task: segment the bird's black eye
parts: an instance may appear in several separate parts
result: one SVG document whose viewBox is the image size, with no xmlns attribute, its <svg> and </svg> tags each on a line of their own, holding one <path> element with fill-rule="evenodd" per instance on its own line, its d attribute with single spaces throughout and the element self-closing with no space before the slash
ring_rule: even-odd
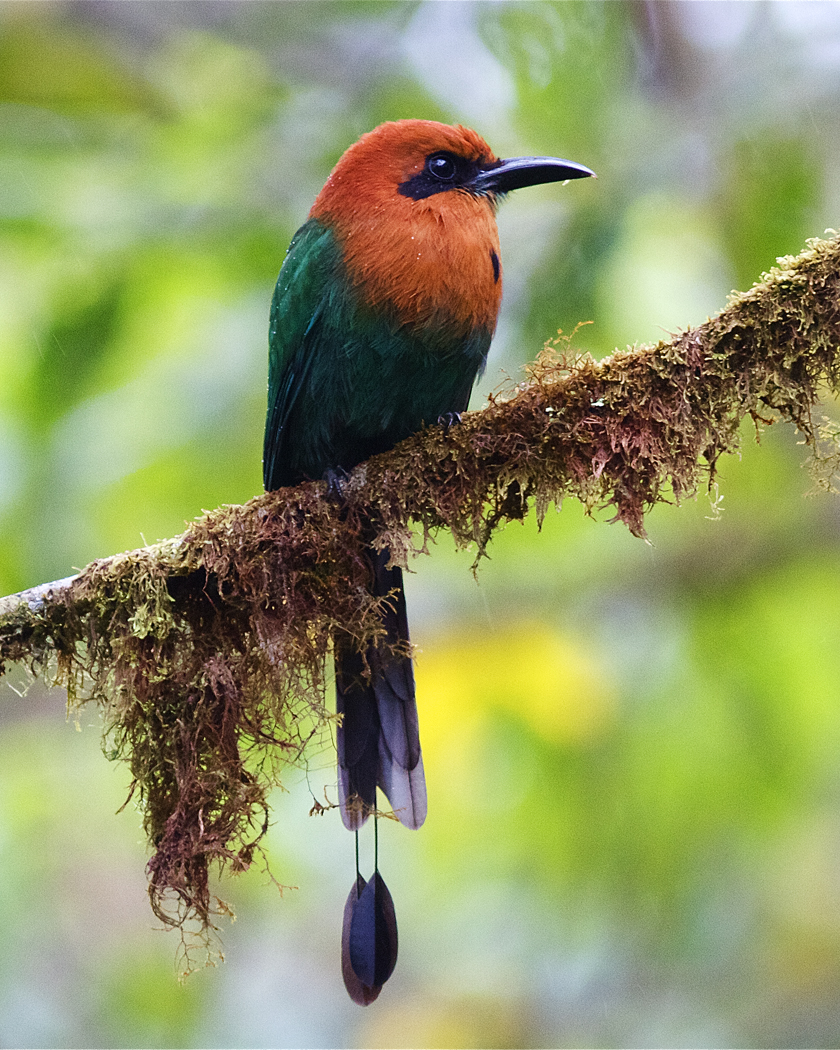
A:
<svg viewBox="0 0 840 1050">
<path fill-rule="evenodd" d="M 429 158 L 427 165 L 427 170 L 436 178 L 445 182 L 452 181 L 456 174 L 457 169 L 455 160 L 449 154 L 437 154 Z"/>
<path fill-rule="evenodd" d="M 442 192 L 464 189 L 468 192 L 470 182 L 480 171 L 478 163 L 448 151 L 439 151 L 428 155 L 422 170 L 398 185 L 398 192 L 414 200 L 422 200 Z"/>
</svg>

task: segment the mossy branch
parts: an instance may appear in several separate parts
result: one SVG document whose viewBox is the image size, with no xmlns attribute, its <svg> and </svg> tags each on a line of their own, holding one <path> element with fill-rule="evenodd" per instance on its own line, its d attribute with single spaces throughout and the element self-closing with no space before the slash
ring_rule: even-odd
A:
<svg viewBox="0 0 840 1050">
<path fill-rule="evenodd" d="M 483 552 L 497 524 L 522 517 L 533 503 L 539 516 L 567 496 L 577 497 L 588 510 L 607 504 L 635 535 L 643 535 L 645 513 L 661 499 L 682 500 L 713 479 L 718 457 L 737 448 L 739 425 L 746 415 L 766 424 L 784 418 L 796 426 L 829 479 L 837 463 L 837 450 L 826 452 L 811 414 L 821 385 L 837 391 L 840 336 L 840 239 L 812 242 L 799 257 L 784 259 L 748 293 L 734 296 L 719 316 L 666 342 L 617 353 L 598 363 L 587 356 L 565 359 L 549 346 L 515 390 L 451 428 L 431 427 L 354 471 L 341 502 L 326 498 L 323 482 L 258 496 L 242 506 L 221 508 L 196 521 L 176 539 L 93 563 L 75 577 L 0 601 L 0 675 L 15 660 L 67 687 L 71 705 L 93 700 L 104 710 L 106 753 L 129 763 L 154 855 L 149 864 L 151 905 L 162 920 L 175 926 L 194 916 L 207 930 L 215 911 L 207 880 L 212 861 L 236 871 L 249 867 L 268 824 L 267 794 L 284 762 L 298 759 L 307 740 L 330 722 L 322 703 L 325 661 L 335 627 L 369 640 L 379 631 L 376 603 L 368 594 L 360 538 L 371 518 L 397 561 L 405 562 L 414 545 L 412 523 L 421 525 L 424 537 L 442 526 Z"/>
</svg>

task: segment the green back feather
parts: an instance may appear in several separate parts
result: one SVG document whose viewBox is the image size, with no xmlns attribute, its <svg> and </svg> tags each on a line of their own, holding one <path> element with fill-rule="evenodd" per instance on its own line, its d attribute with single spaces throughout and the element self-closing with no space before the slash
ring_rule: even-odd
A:
<svg viewBox="0 0 840 1050">
<path fill-rule="evenodd" d="M 492 333 L 480 329 L 467 338 L 448 336 L 445 330 L 410 331 L 389 317 L 386 310 L 367 307 L 345 273 L 340 246 L 330 228 L 311 218 L 295 235 L 278 279 L 271 308 L 269 343 L 269 390 L 264 452 L 264 484 L 270 490 L 308 478 L 320 478 L 327 469 L 349 469 L 447 413 L 465 411 L 475 377 L 483 368 Z"/>
</svg>

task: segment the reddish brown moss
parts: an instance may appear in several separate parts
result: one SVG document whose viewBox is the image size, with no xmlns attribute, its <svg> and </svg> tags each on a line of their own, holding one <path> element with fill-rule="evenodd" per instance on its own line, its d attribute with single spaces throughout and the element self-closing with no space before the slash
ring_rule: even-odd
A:
<svg viewBox="0 0 840 1050">
<path fill-rule="evenodd" d="M 635 535 L 644 535 L 644 515 L 659 500 L 685 498 L 713 480 L 718 457 L 736 448 L 742 418 L 792 421 L 818 460 L 824 484 L 838 463 L 837 443 L 821 453 L 811 412 L 821 383 L 837 390 L 840 335 L 840 241 L 816 241 L 798 258 L 785 260 L 746 295 L 735 297 L 718 317 L 665 343 L 616 354 L 598 364 L 586 356 L 565 360 L 551 346 L 537 359 L 526 382 L 448 431 L 433 427 L 354 471 L 340 508 L 317 483 L 257 497 L 242 507 L 224 507 L 197 521 L 177 540 L 93 563 L 78 577 L 34 605 L 0 601 L 0 674 L 8 660 L 23 661 L 40 674 L 57 658 L 58 680 L 67 686 L 72 704 L 96 699 L 105 713 L 107 755 L 129 763 L 154 853 L 149 865 L 151 905 L 162 921 L 177 926 L 194 917 L 205 929 L 211 925 L 215 902 L 207 884 L 211 864 L 239 872 L 251 864 L 268 823 L 267 794 L 284 763 L 297 761 L 307 740 L 330 722 L 322 703 L 325 656 L 337 626 L 364 641 L 380 629 L 359 550 L 370 517 L 397 560 L 405 562 L 413 543 L 412 521 L 425 531 L 448 527 L 460 544 L 476 543 L 480 556 L 497 525 L 573 495 L 589 509 L 608 504 Z"/>
</svg>

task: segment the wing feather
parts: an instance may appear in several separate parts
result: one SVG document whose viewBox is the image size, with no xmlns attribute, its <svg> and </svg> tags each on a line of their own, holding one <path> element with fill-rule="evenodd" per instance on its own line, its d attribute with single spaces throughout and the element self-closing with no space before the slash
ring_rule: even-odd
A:
<svg viewBox="0 0 840 1050">
<path fill-rule="evenodd" d="M 276 285 L 270 313 L 268 402 L 263 457 L 264 486 L 269 491 L 302 480 L 290 460 L 290 416 L 310 378 L 325 310 L 329 302 L 331 283 L 335 278 L 337 251 L 332 232 L 311 219 L 297 233 L 291 243 Z"/>
</svg>

